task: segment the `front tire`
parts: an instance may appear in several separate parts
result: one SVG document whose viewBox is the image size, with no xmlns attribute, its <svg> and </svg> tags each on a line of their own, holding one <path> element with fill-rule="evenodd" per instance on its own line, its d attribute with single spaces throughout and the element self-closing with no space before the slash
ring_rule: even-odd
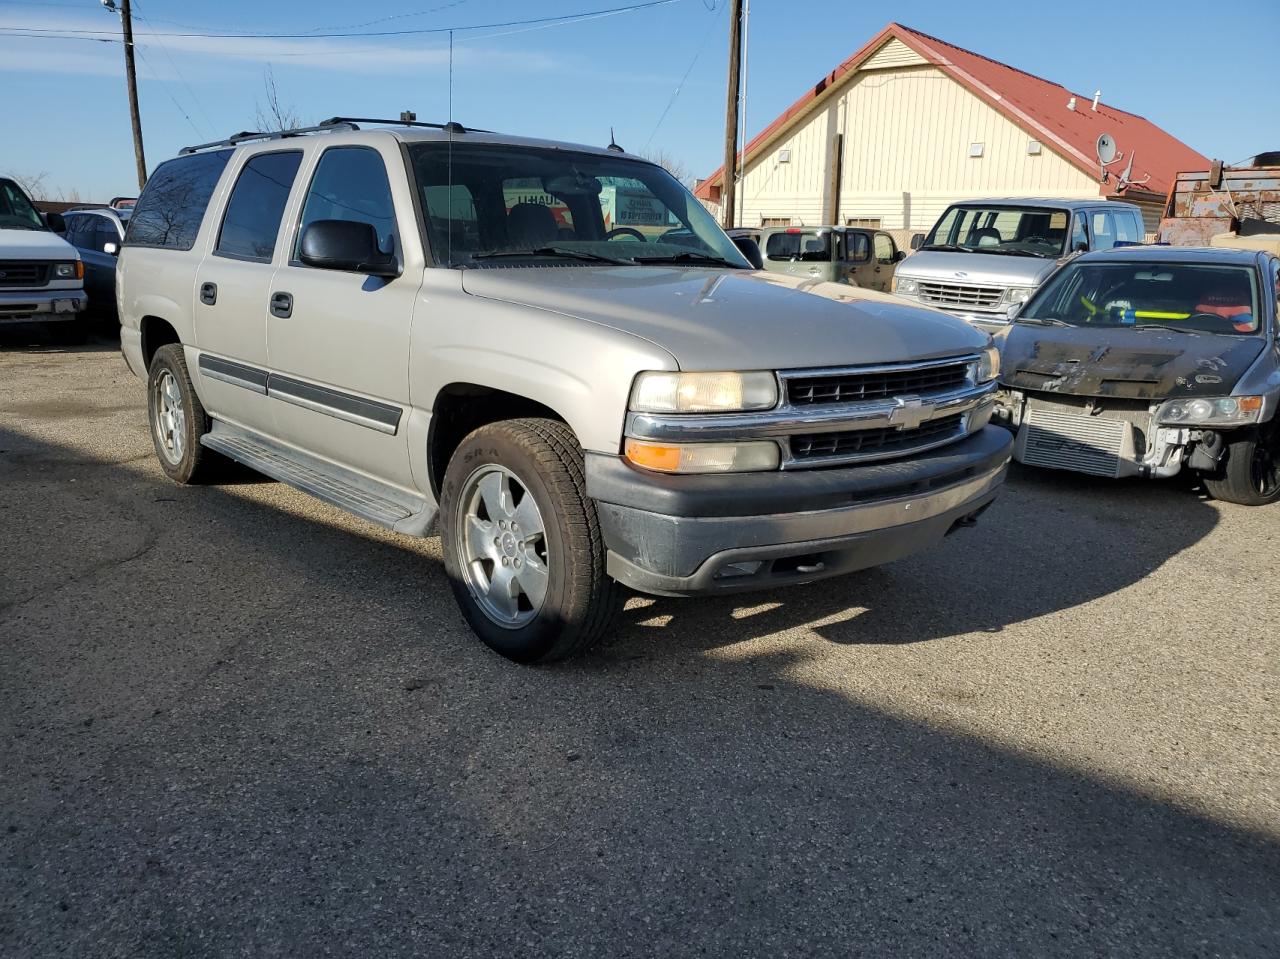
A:
<svg viewBox="0 0 1280 959">
<path fill-rule="evenodd" d="M 1273 422 L 1227 444 L 1226 461 L 1217 477 L 1205 476 L 1205 486 L 1215 499 L 1247 506 L 1265 505 L 1280 499 L 1280 429 Z"/>
<path fill-rule="evenodd" d="M 501 655 L 521 663 L 552 662 L 579 655 L 605 636 L 621 603 L 621 589 L 605 573 L 605 552 L 594 503 L 587 495 L 582 452 L 572 432 L 563 422 L 529 417 L 482 426 L 465 437 L 449 461 L 441 487 L 441 536 L 445 567 L 462 613 L 479 638 Z"/>
<path fill-rule="evenodd" d="M 157 350 L 151 362 L 148 379 L 148 411 L 154 448 L 162 468 L 169 478 L 182 485 L 199 483 L 209 478 L 213 471 L 216 455 L 201 445 L 200 438 L 210 430 L 210 420 L 194 389 L 180 344 L 166 344 Z"/>
</svg>

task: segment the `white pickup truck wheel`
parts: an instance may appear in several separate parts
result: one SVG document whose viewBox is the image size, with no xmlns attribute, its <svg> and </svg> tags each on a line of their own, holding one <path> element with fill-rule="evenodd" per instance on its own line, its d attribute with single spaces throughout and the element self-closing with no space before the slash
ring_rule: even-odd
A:
<svg viewBox="0 0 1280 959">
<path fill-rule="evenodd" d="M 586 496 L 582 453 L 571 431 L 561 422 L 531 418 L 489 424 L 467 435 L 452 456 L 442 482 L 440 527 L 445 564 L 456 598 L 469 624 L 486 644 L 508 658 L 525 663 L 560 660 L 582 652 L 605 635 L 620 604 L 620 588 L 605 574 L 605 553 L 593 502 Z"/>
<path fill-rule="evenodd" d="M 181 484 L 199 483 L 210 474 L 217 455 L 201 445 L 200 438 L 210 427 L 209 418 L 193 387 L 181 344 L 167 344 L 157 350 L 151 362 L 148 379 L 148 410 L 153 442 L 161 467 L 170 478 Z"/>
</svg>

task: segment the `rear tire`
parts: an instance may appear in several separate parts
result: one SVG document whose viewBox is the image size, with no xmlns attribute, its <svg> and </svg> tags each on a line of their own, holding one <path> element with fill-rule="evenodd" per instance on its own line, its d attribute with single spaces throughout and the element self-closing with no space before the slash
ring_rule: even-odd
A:
<svg viewBox="0 0 1280 959">
<path fill-rule="evenodd" d="M 201 445 L 200 438 L 210 430 L 211 421 L 194 389 L 186 364 L 182 344 L 167 344 L 157 349 L 150 366 L 148 380 L 148 412 L 154 448 L 162 468 L 169 478 L 182 485 L 205 482 L 212 477 L 217 465 L 218 455 Z"/>
<path fill-rule="evenodd" d="M 462 613 L 481 640 L 501 655 L 521 663 L 550 663 L 578 655 L 600 641 L 608 631 L 621 604 L 622 590 L 605 572 L 605 551 L 594 502 L 587 496 L 582 451 L 568 426 L 550 419 L 528 418 L 483 425 L 465 437 L 449 461 L 441 487 L 441 538 L 445 567 Z"/>
<path fill-rule="evenodd" d="M 1273 422 L 1228 443 L 1225 463 L 1217 477 L 1205 476 L 1205 486 L 1215 499 L 1247 506 L 1265 505 L 1280 499 L 1280 430 Z"/>
</svg>

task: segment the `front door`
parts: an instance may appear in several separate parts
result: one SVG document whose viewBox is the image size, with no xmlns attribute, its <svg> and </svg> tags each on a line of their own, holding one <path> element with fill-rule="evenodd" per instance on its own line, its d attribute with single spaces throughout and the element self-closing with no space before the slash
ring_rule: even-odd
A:
<svg viewBox="0 0 1280 959">
<path fill-rule="evenodd" d="M 845 230 L 842 235 L 841 249 L 842 253 L 842 279 L 859 287 L 870 289 L 877 289 L 874 269 L 875 265 L 872 255 L 870 235 L 866 231 L 856 230 Z"/>
<path fill-rule="evenodd" d="M 269 434 L 273 427 L 267 399 L 268 361 L 266 343 L 266 321 L 282 218 L 303 154 L 299 149 L 251 154 L 240 169 L 225 210 L 212 254 L 203 260 L 197 272 L 193 294 L 200 395 L 207 409 L 221 418 Z"/>
<path fill-rule="evenodd" d="M 898 253 L 895 242 L 891 236 L 884 232 L 877 231 L 873 237 L 873 258 L 875 265 L 872 272 L 873 276 L 874 289 L 887 292 L 898 261 Z"/>
<path fill-rule="evenodd" d="M 414 489 L 405 434 L 409 408 L 408 362 L 411 318 L 423 271 L 406 271 L 405 236 L 413 233 L 415 218 L 407 193 L 396 203 L 388 178 L 387 159 L 403 164 L 399 156 L 366 146 L 332 146 L 321 152 L 300 207 L 288 261 L 273 275 L 266 347 L 271 360 L 270 402 L 278 436 L 313 453 L 402 488 Z M 403 273 L 390 279 L 304 265 L 298 258 L 302 235 L 309 224 L 322 220 L 367 222 L 375 228 L 381 250 L 397 255 Z"/>
</svg>

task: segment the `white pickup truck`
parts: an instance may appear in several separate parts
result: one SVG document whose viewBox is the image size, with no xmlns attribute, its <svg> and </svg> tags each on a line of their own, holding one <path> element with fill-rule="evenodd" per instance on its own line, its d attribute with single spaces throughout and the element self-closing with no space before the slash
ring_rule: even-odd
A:
<svg viewBox="0 0 1280 959">
<path fill-rule="evenodd" d="M 27 196 L 13 180 L 0 178 L 0 325 L 23 322 L 42 322 L 54 320 L 74 320 L 86 307 L 88 300 L 83 288 L 84 268 L 78 252 L 50 228 L 59 226 L 60 214 L 48 214 L 48 223 L 36 210 Z"/>
</svg>

